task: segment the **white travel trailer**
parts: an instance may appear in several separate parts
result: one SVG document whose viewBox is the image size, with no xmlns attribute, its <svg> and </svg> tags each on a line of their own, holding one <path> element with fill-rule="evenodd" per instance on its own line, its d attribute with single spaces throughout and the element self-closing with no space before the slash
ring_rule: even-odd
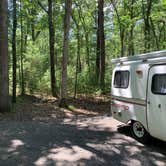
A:
<svg viewBox="0 0 166 166">
<path fill-rule="evenodd" d="M 160 51 L 121 58 L 113 59 L 112 62 L 115 66 L 112 76 L 111 99 L 111 109 L 113 117 L 118 120 L 124 123 L 131 122 L 132 126 L 131 126 L 133 134 L 139 141 L 146 144 L 150 135 L 161 140 L 166 141 L 166 79 L 166 50 L 163 51 Z"/>
</svg>

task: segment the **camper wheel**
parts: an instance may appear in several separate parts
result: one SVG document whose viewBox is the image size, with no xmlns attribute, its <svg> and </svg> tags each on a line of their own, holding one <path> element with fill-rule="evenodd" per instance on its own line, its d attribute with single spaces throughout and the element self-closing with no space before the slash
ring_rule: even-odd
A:
<svg viewBox="0 0 166 166">
<path fill-rule="evenodd" d="M 137 121 L 133 121 L 131 126 L 132 132 L 132 133 L 134 137 L 135 138 L 140 142 L 144 144 L 147 144 L 149 141 L 150 135 L 149 134 L 141 123 Z"/>
</svg>

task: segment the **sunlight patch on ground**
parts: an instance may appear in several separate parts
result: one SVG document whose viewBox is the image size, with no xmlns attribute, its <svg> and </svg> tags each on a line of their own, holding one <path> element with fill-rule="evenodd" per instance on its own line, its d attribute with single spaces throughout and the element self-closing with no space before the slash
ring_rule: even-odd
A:
<svg viewBox="0 0 166 166">
<path fill-rule="evenodd" d="M 117 126 L 121 124 L 122 124 L 122 123 L 115 120 L 110 117 L 106 117 L 104 116 L 102 117 L 94 117 L 90 118 L 78 119 L 75 123 L 74 121 L 73 125 L 77 125 L 79 129 L 80 127 L 80 129 L 83 128 L 88 127 L 88 129 L 97 131 L 101 131 L 105 130 L 110 131 L 115 131 L 117 130 Z M 72 124 L 72 123 L 70 120 L 66 120 L 65 118 L 64 123 L 64 124 L 68 124 L 68 123 Z M 114 123 L 112 123 L 110 122 L 114 121 Z M 109 124 L 111 123 L 111 125 Z"/>
<path fill-rule="evenodd" d="M 19 140 L 15 139 L 17 140 L 12 140 L 11 143 L 10 148 L 9 146 L 8 152 L 12 152 L 17 150 L 19 147 L 25 145 L 23 144 L 25 143 L 20 140 Z"/>
<path fill-rule="evenodd" d="M 83 109 L 77 109 L 77 112 L 80 113 L 90 115 L 98 115 L 98 113 L 96 112 L 90 111 Z"/>
<path fill-rule="evenodd" d="M 159 166 L 165 166 L 166 164 L 165 162 L 161 161 L 155 161 L 154 163 Z"/>
<path fill-rule="evenodd" d="M 99 114 L 96 112 L 91 111 L 84 109 L 74 108 L 76 109 L 69 109 L 71 110 L 65 109 L 63 111 L 66 115 L 67 117 L 71 118 L 75 116 L 76 115 L 82 116 L 80 115 L 84 116 L 82 115 L 86 115 L 89 116 L 87 115 L 95 116 Z"/>
<path fill-rule="evenodd" d="M 130 165 L 141 166 L 142 164 L 142 162 L 136 159 L 132 159 L 131 158 L 124 160 L 120 163 L 123 165 L 127 165 L 125 166 Z M 146 165 L 146 164 L 145 163 L 145 165 Z"/>
<path fill-rule="evenodd" d="M 66 161 L 71 162 L 76 162 L 80 160 L 84 159 L 88 160 L 95 156 L 92 152 L 86 150 L 78 146 L 72 146 L 72 148 L 60 147 L 62 148 L 56 148 L 50 149 L 49 154 L 47 156 L 43 156 L 38 159 L 34 164 L 37 166 L 44 165 L 48 162 L 46 161 L 51 161 L 49 160 L 56 162 Z"/>
</svg>

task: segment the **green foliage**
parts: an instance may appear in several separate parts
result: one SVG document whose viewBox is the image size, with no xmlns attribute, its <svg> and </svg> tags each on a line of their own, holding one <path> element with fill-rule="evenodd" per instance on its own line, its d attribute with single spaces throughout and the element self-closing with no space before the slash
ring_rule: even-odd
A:
<svg viewBox="0 0 166 166">
<path fill-rule="evenodd" d="M 34 1 L 22 0 L 22 11 L 20 11 L 19 4 L 17 14 L 18 18 L 17 35 L 17 93 L 21 92 L 20 56 L 21 42 L 20 40 L 21 36 L 21 32 L 20 17 L 23 16 L 23 50 L 23 63 L 26 92 L 31 93 L 37 92 L 50 94 L 50 71 L 49 48 L 48 19 L 47 14 L 39 5 L 36 0 Z M 79 1 L 73 0 L 73 12 L 76 22 L 72 19 L 71 21 L 70 40 L 70 52 L 68 66 L 68 90 L 69 94 L 73 95 L 75 87 L 77 55 L 78 49 L 77 43 L 78 39 L 77 37 L 78 29 L 79 26 L 80 44 L 80 65 L 81 70 L 77 74 L 78 78 L 77 93 L 94 94 L 100 95 L 102 93 L 99 87 L 95 72 L 96 58 L 96 43 L 97 9 L 97 1 Z M 133 45 L 135 54 L 141 53 L 145 51 L 144 47 L 145 39 L 144 33 L 145 26 L 143 17 L 142 6 L 143 5 L 147 5 L 146 1 L 142 4 L 142 1 L 128 0 L 121 1 L 111 0 L 112 1 L 105 0 L 105 26 L 106 58 L 105 90 L 106 94 L 110 92 L 111 74 L 112 71 L 111 60 L 113 58 L 119 57 L 121 53 L 121 44 L 120 31 L 123 31 L 124 53 L 124 57 L 130 54 L 129 49 L 133 43 Z M 157 50 L 156 44 L 157 40 L 159 44 L 159 49 L 166 49 L 166 26 L 165 28 L 166 20 L 166 0 L 156 0 L 152 2 L 152 9 L 150 15 L 151 22 L 150 23 L 150 50 Z M 62 56 L 63 32 L 64 1 L 58 0 L 53 2 L 55 35 L 55 62 L 57 87 L 60 93 L 61 68 Z M 12 6 L 9 2 L 9 41 L 11 41 L 11 36 L 12 28 L 11 24 L 12 18 Z M 12 60 L 10 57 L 10 90 L 12 83 Z M 47 0 L 42 0 L 43 7 L 47 10 Z M 87 63 L 88 50 L 89 52 L 89 66 Z M 32 31 L 36 37 L 34 41 L 32 41 L 33 35 Z M 11 54 L 11 43 L 9 43 L 9 50 Z M 133 27 L 133 36 L 131 36 L 131 31 Z M 114 11 L 116 6 L 118 14 Z M 118 19 L 118 15 L 120 19 L 120 23 Z"/>
</svg>

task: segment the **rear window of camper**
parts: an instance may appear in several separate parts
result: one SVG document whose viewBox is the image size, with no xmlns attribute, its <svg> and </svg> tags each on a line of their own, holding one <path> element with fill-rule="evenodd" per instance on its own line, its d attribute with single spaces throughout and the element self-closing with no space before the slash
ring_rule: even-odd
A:
<svg viewBox="0 0 166 166">
<path fill-rule="evenodd" d="M 152 91 L 155 95 L 156 94 L 166 95 L 166 74 L 155 74 L 152 79 Z"/>
<path fill-rule="evenodd" d="M 129 71 L 117 71 L 115 72 L 114 83 L 114 87 L 117 88 L 125 88 L 123 89 L 128 88 L 129 84 L 129 75 L 130 75 Z"/>
</svg>

